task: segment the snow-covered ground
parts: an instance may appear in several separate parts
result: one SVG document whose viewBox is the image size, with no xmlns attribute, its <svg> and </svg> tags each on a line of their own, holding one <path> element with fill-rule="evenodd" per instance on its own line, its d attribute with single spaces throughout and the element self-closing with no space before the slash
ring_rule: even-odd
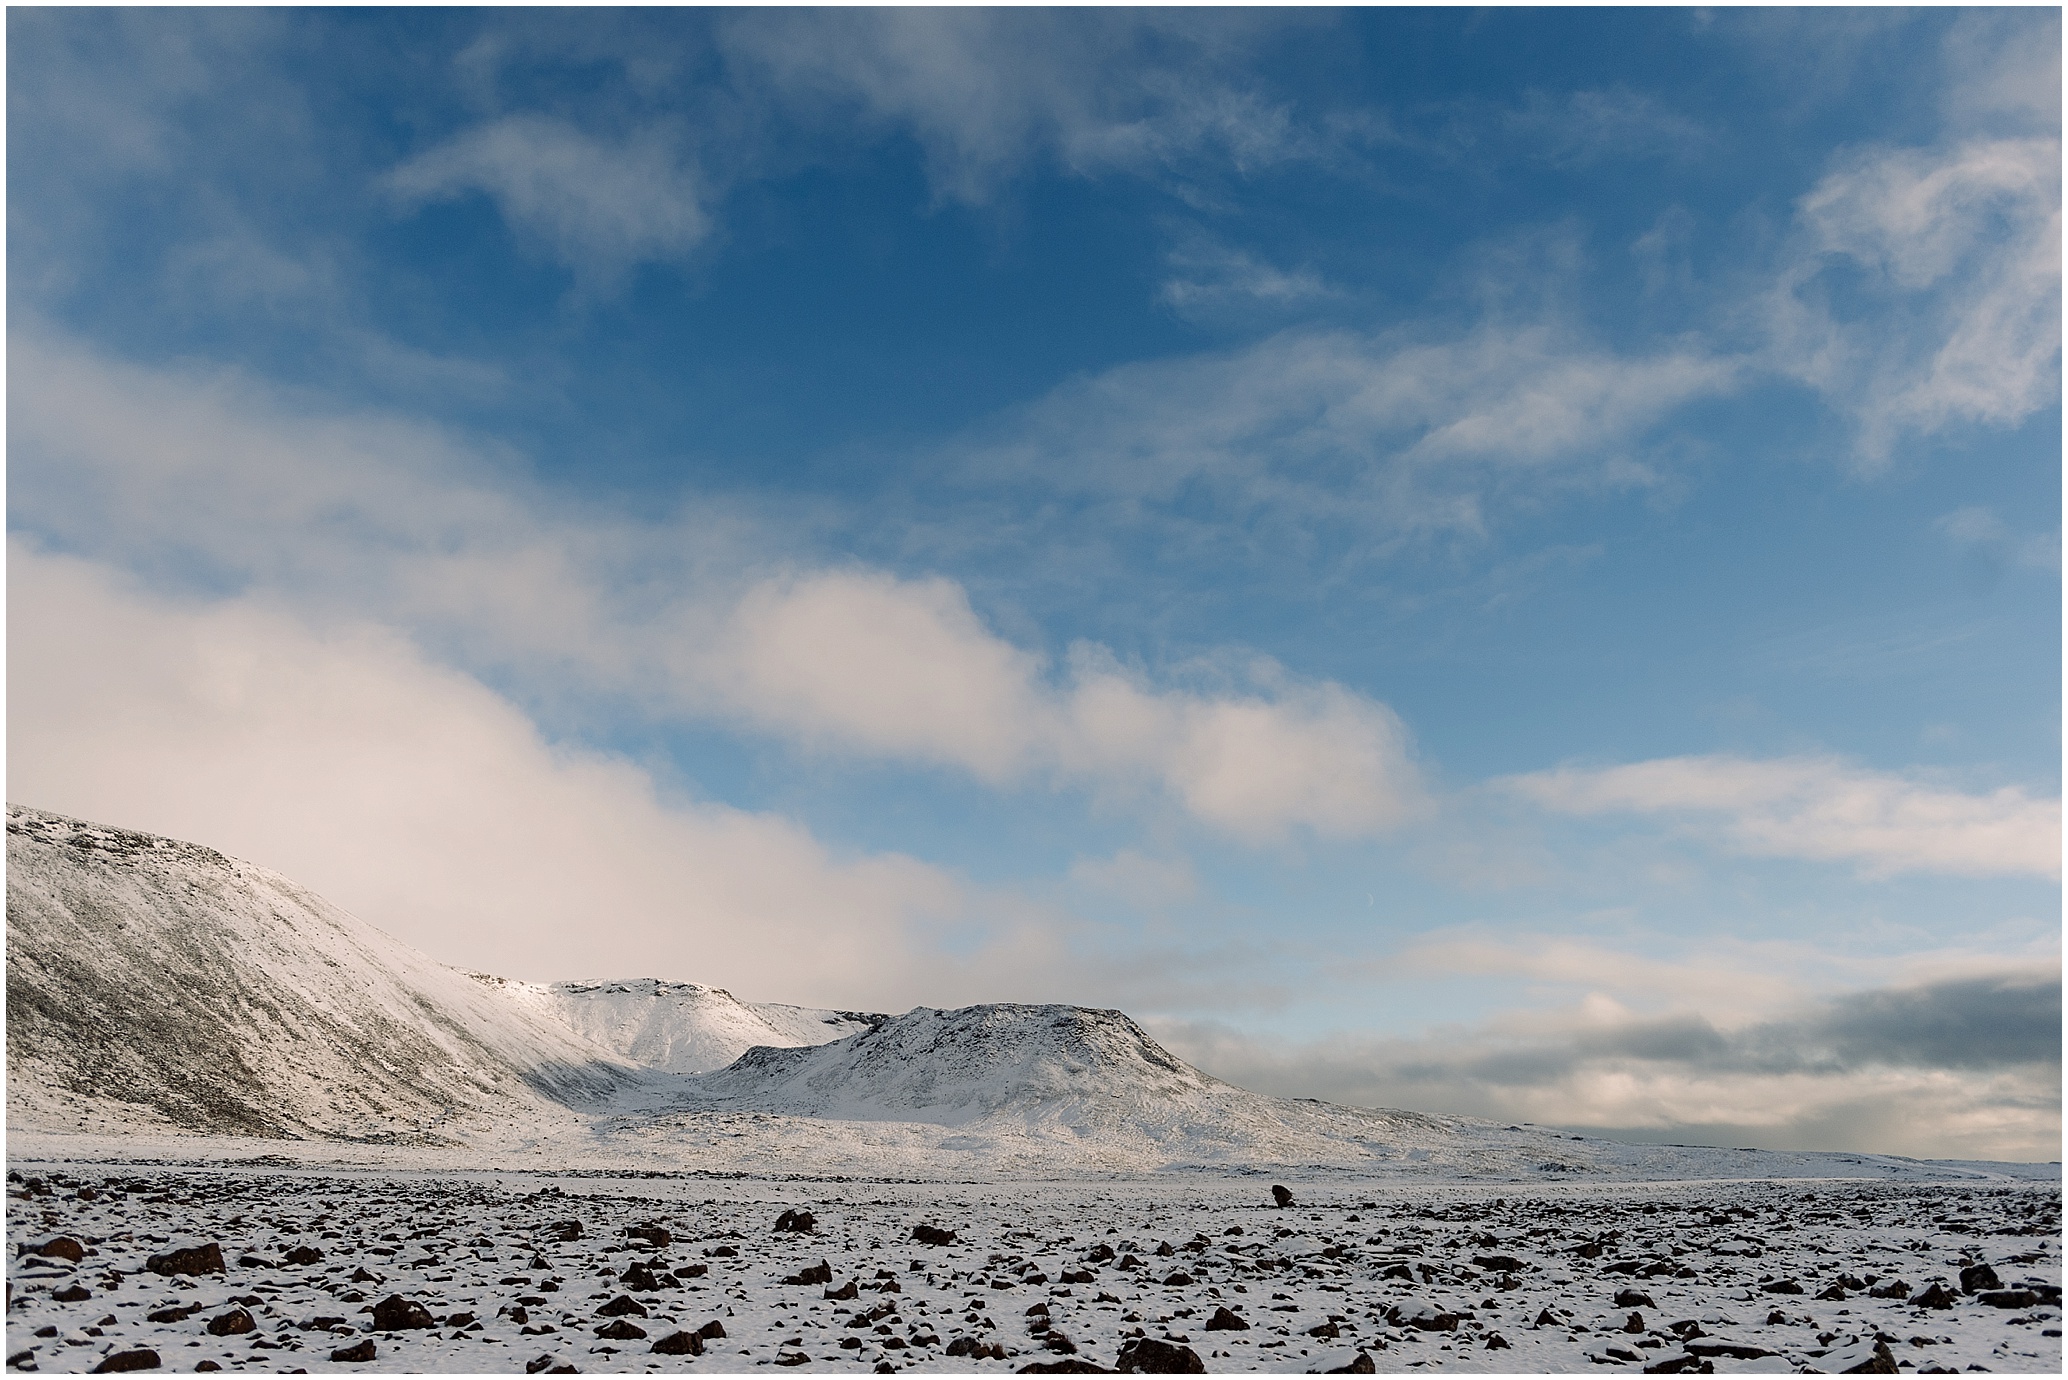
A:
<svg viewBox="0 0 2068 1380">
<path fill-rule="evenodd" d="M 24 1254 L 13 1265 L 7 1342 L 12 1367 L 84 1372 L 115 1355 L 148 1348 L 163 1369 L 462 1372 L 806 1369 L 1004 1372 L 1069 1359 L 1111 1368 L 1136 1337 L 1190 1350 L 1208 1371 L 1310 1372 L 1369 1360 L 1377 1370 L 1543 1372 L 1611 1370 L 1836 1371 L 1877 1361 L 1920 1373 L 2061 1369 L 2059 1184 L 1977 1179 L 1946 1185 L 1852 1181 L 1470 1186 L 1290 1178 L 1295 1206 L 1277 1209 L 1266 1179 L 1215 1174 L 1098 1182 L 902 1183 L 292 1167 L 17 1161 L 10 1177 L 8 1234 L 17 1251 L 69 1236 L 83 1257 Z M 225 1268 L 194 1276 L 153 1273 L 152 1254 L 218 1244 Z M 657 1342 L 716 1323 L 700 1355 L 655 1353 Z M 390 1298 L 421 1306 L 421 1329 L 392 1325 L 403 1312 Z M 954 1232 L 951 1245 L 914 1239 L 920 1225 Z M 811 1213 L 809 1231 L 777 1229 L 791 1211 Z M 369 1361 L 330 1359 L 371 1342 Z"/>
</svg>

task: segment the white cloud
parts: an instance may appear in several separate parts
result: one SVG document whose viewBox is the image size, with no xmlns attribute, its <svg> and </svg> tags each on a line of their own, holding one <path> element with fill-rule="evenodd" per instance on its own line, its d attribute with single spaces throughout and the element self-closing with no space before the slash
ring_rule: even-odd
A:
<svg viewBox="0 0 2068 1380">
<path fill-rule="evenodd" d="M 1173 275 L 1159 289 L 1160 300 L 1181 314 L 1196 315 L 1302 306 L 1337 295 L 1313 268 L 1282 269 L 1235 248 L 1206 239 L 1197 239 L 1167 256 Z"/>
<path fill-rule="evenodd" d="M 407 161 L 388 176 L 393 192 L 412 203 L 449 199 L 474 190 L 491 196 L 513 229 L 539 243 L 583 277 L 611 283 L 636 262 L 679 258 L 702 240 L 710 228 L 696 177 L 676 139 L 657 127 L 618 141 L 600 139 L 554 117 L 519 113 L 474 126 Z"/>
<path fill-rule="evenodd" d="M 2059 397 L 2060 149 L 2058 137 L 1976 139 L 1943 149 L 1876 149 L 1855 153 L 1822 180 L 1797 206 L 1801 250 L 1782 270 L 1779 287 L 1768 303 L 1772 365 L 1821 390 L 1858 420 L 1861 462 L 1878 466 L 1904 432 L 1931 434 L 1958 423 L 2012 426 Z"/>
<path fill-rule="evenodd" d="M 108 362 L 21 333 L 14 344 L 15 426 L 17 520 L 109 563 L 260 591 L 302 610 L 348 609 L 453 652 L 462 665 L 516 668 L 539 703 L 617 698 L 658 719 L 729 719 L 818 750 L 959 769 L 998 787 L 1041 781 L 1168 800 L 1216 830 L 1261 843 L 1302 828 L 1337 837 L 1385 830 L 1414 811 L 1422 793 L 1405 729 L 1386 707 L 1330 683 L 1306 683 L 1252 658 L 1234 688 L 1214 693 L 1157 686 L 1089 646 L 1075 651 L 1064 675 L 987 629 L 957 584 L 863 569 L 759 575 L 777 546 L 770 526 L 713 514 L 651 523 L 574 507 L 528 488 L 501 458 L 481 455 L 447 433 L 382 417 L 298 416 L 281 398 L 230 375 L 166 374 Z"/>
<path fill-rule="evenodd" d="M 1960 792 L 1894 773 L 1866 770 L 1826 756 L 1757 760 L 1718 755 L 1669 758 L 1605 768 L 1565 768 L 1504 779 L 1505 787 L 1552 811 L 1570 814 L 1632 813 L 1663 816 L 1736 852 L 1756 856 L 1854 862 L 1870 877 L 1920 871 L 1972 876 L 2018 875 L 2059 877 L 2061 860 L 2061 804 L 2010 785 L 1982 795 Z"/>
<path fill-rule="evenodd" d="M 1221 514 L 1244 517 L 1263 509 L 1307 520 L 1349 520 L 1376 532 L 1477 527 L 1483 492 L 1526 476 L 1533 482 L 1627 481 L 1638 473 L 1623 452 L 1683 402 L 1729 391 L 1741 373 L 1737 362 L 1680 349 L 1629 357 L 1606 352 L 1551 326 L 1488 326 L 1443 341 L 1427 342 L 1342 331 L 1289 331 L 1236 351 L 1122 366 L 1063 386 L 972 440 L 976 473 L 1140 504 L 1211 499 Z"/>
<path fill-rule="evenodd" d="M 2030 569 L 2059 571 L 2061 567 L 2061 546 L 2059 532 L 2045 532 L 2021 536 L 2010 529 L 2000 516 L 1986 506 L 1967 506 L 1943 514 L 1933 525 L 1957 547 Z"/>
<path fill-rule="evenodd" d="M 775 998 L 844 1004 L 931 1000 L 984 988 L 983 976 L 1055 962 L 1038 926 L 976 925 L 973 912 L 1011 916 L 1011 898 L 981 896 L 945 872 L 898 854 L 842 858 L 789 820 L 710 804 L 666 801 L 643 770 L 619 758 L 549 745 L 519 710 L 466 676 L 430 663 L 393 632 L 359 623 L 315 630 L 264 598 L 200 604 L 150 597 L 101 567 L 15 545 L 9 549 L 9 798 L 204 842 L 270 866 L 443 959 L 527 977 L 643 973 L 722 983 Z M 940 952 L 941 939 L 955 938 L 966 959 Z"/>
<path fill-rule="evenodd" d="M 1036 160 L 1052 160 L 1073 174 L 1088 176 L 1113 170 L 1152 175 L 1210 160 L 1239 172 L 1288 159 L 1321 156 L 1312 137 L 1296 125 L 1288 105 L 1263 97 L 1242 73 L 1258 25 L 1241 15 L 1159 12 L 915 9 L 752 11 L 734 16 L 721 33 L 736 79 L 767 85 L 796 112 L 818 102 L 843 121 L 907 130 L 923 150 L 937 197 L 981 205 Z"/>
</svg>

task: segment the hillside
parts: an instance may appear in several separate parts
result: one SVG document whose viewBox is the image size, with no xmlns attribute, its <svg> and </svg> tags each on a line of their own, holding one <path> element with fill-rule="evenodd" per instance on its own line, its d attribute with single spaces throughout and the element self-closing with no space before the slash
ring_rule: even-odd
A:
<svg viewBox="0 0 2068 1380">
<path fill-rule="evenodd" d="M 411 949 L 276 874 L 199 846 L 10 805 L 8 813 L 7 958 L 9 1117 L 13 1128 L 157 1128 L 272 1137 L 386 1138 L 452 1135 L 469 1121 L 539 1115 L 559 1104 L 587 1104 L 638 1084 L 644 1073 L 559 1023 Z"/>
<path fill-rule="evenodd" d="M 677 1074 L 700 1074 L 723 1068 L 756 1046 L 791 1047 L 821 1044 L 872 1028 L 890 1018 L 882 1015 L 743 1001 L 722 989 L 691 983 L 640 978 L 537 984 L 510 984 L 513 990 L 585 1038 L 634 1064 Z"/>
</svg>

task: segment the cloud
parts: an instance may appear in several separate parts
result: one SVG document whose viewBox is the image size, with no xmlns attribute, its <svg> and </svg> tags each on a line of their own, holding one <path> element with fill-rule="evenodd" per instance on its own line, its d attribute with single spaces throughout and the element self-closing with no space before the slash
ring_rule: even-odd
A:
<svg viewBox="0 0 2068 1380">
<path fill-rule="evenodd" d="M 1634 813 L 1670 817 L 1698 837 L 1711 837 L 1732 851 L 1754 856 L 1854 862 L 1870 877 L 1923 871 L 1968 876 L 2060 876 L 2061 816 L 2059 800 L 2035 799 L 2020 787 L 2006 786 L 1984 795 L 1944 789 L 1902 775 L 1853 767 L 1834 758 L 1810 757 L 1758 760 L 1716 755 L 1669 758 L 1607 768 L 1565 768 L 1504 779 L 1503 786 L 1547 809 L 1566 814 Z"/>
<path fill-rule="evenodd" d="M 1687 157 L 1702 150 L 1711 141 L 1707 130 L 1646 94 L 1621 85 L 1607 88 L 1580 90 L 1556 95 L 1540 90 L 1530 92 L 1521 107 L 1507 113 L 1504 122 L 1508 135 L 1536 148 L 1547 162 L 1566 167 L 1585 167 L 1605 160 L 1653 157 Z"/>
<path fill-rule="evenodd" d="M 2019 536 L 1993 510 L 1984 506 L 1967 506 L 1946 513 L 1934 522 L 1934 527 L 1959 549 L 1993 560 L 2001 560 L 2029 569 L 2059 571 L 2061 567 L 2061 547 L 2058 531 Z"/>
<path fill-rule="evenodd" d="M 2011 426 L 2058 399 L 2060 247 L 2060 149 L 2058 137 L 1974 139 L 1945 149 L 1870 149 L 1850 154 L 1797 204 L 1798 246 L 1767 305 L 1773 366 L 1817 388 L 1857 419 L 1860 463 L 1871 468 L 1883 463 L 1899 436 L 1942 432 L 1957 423 Z"/>
<path fill-rule="evenodd" d="M 387 186 L 408 204 L 422 204 L 480 191 L 492 198 L 511 227 L 587 279 L 613 282 L 635 263 L 679 258 L 695 247 L 710 230 L 697 178 L 676 138 L 657 126 L 618 140 L 600 139 L 559 118 L 518 113 L 476 125 L 410 159 L 388 175 Z"/>
<path fill-rule="evenodd" d="M 1423 800 L 1408 733 L 1390 709 L 1335 684 L 1296 682 L 1267 660 L 1253 659 L 1243 668 L 1246 686 L 1210 693 L 1155 687 L 1092 644 L 1073 647 L 1064 676 L 1049 678 L 1040 659 L 992 634 L 973 613 L 961 588 L 946 580 L 900 580 L 881 572 L 820 572 L 756 585 L 725 619 L 707 654 L 683 660 L 686 673 L 706 677 L 743 717 L 801 740 L 876 756 L 956 766 L 995 784 L 1038 771 L 1110 791 L 1149 787 L 1172 799 L 1195 818 L 1234 837 L 1265 843 L 1301 826 L 1326 836 L 1351 837 L 1384 831 L 1412 816 Z"/>
<path fill-rule="evenodd" d="M 1164 282 L 1157 295 L 1167 305 L 1182 315 L 1199 316 L 1250 309 L 1279 309 L 1302 306 L 1337 294 L 1312 268 L 1284 270 L 1260 260 L 1246 252 L 1209 240 L 1197 240 L 1170 253 L 1167 260 L 1175 275 Z"/>
<path fill-rule="evenodd" d="M 1628 483 L 1638 471 L 1619 455 L 1682 403 L 1731 390 L 1741 370 L 1735 362 L 1680 349 L 1629 356 L 1606 352 L 1553 327 L 1488 325 L 1443 340 L 1423 341 L 1345 331 L 1291 330 L 1238 350 L 1126 365 L 1064 385 L 970 440 L 973 474 L 1151 506 L 1210 505 L 1225 519 L 1272 511 L 1298 520 L 1337 519 L 1385 533 L 1419 529 L 1476 529 L 1483 492 L 1507 482 L 1576 482 L 1583 476 Z"/>
<path fill-rule="evenodd" d="M 1300 681 L 1264 658 L 1240 657 L 1215 687 L 1159 685 L 1090 644 L 1073 649 L 1063 670 L 991 633 L 955 582 L 863 569 L 762 573 L 782 548 L 776 524 L 710 509 L 686 518 L 646 521 L 579 506 L 529 485 L 511 457 L 480 453 L 449 433 L 383 416 L 306 415 L 235 375 L 161 372 L 112 363 L 23 332 L 11 353 L 17 520 L 63 546 L 194 588 L 259 591 L 299 609 L 372 618 L 475 669 L 516 670 L 540 704 L 612 701 L 657 721 L 740 722 L 811 750 L 959 770 L 1001 789 L 1045 781 L 1125 799 L 1164 799 L 1219 832 L 1264 844 L 1299 828 L 1341 838 L 1386 830 L 1417 811 L 1423 794 L 1407 731 L 1390 709 L 1333 683 Z"/>
<path fill-rule="evenodd" d="M 1597 990 L 1571 1007 L 1393 1039 L 1349 1035 L 1305 1042 L 1254 1039 L 1214 1023 L 1161 1023 L 1156 1030 L 1170 1047 L 1221 1077 L 1282 1095 L 1317 1096 L 1359 1105 L 1400 1106 L 1609 1130 L 1646 1138 L 1786 1148 L 1864 1149 L 1920 1156 L 2054 1160 L 2059 1146 L 2060 986 L 2057 962 L 1802 999 L 1762 1019 L 1720 1025 L 1672 994 L 1673 1010 L 1638 1014 Z"/>
<path fill-rule="evenodd" d="M 1285 161 L 1323 156 L 1314 134 L 1296 123 L 1289 102 L 1271 99 L 1246 72 L 1264 27 L 1242 15 L 1163 12 L 911 9 L 744 12 L 723 25 L 720 38 L 737 81 L 765 86 L 794 114 L 819 106 L 837 120 L 906 132 L 920 145 L 937 198 L 981 205 L 1036 161 L 1051 161 L 1078 177 L 1117 171 L 1154 177 L 1210 163 L 1242 172 Z"/>
</svg>

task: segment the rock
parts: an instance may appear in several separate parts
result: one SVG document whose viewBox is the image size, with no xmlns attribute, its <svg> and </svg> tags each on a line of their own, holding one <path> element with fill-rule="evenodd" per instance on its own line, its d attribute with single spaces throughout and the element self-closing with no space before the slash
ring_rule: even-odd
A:
<svg viewBox="0 0 2068 1380">
<path fill-rule="evenodd" d="M 1182 1271 L 1176 1271 L 1164 1278 L 1161 1282 L 1168 1287 L 1186 1287 L 1197 1283 L 1191 1275 Z"/>
<path fill-rule="evenodd" d="M 629 1296 L 621 1294 L 603 1305 L 597 1310 L 599 1316 L 608 1317 L 634 1316 L 644 1318 L 649 1316 L 644 1306 Z"/>
<path fill-rule="evenodd" d="M 380 1282 L 379 1277 L 371 1273 L 363 1265 L 355 1269 L 354 1273 L 348 1277 L 348 1282 L 355 1283 Z"/>
<path fill-rule="evenodd" d="M 269 1259 L 253 1254 L 244 1254 L 237 1259 L 236 1264 L 239 1269 L 266 1271 L 278 1269 L 277 1263 Z"/>
<path fill-rule="evenodd" d="M 1536 1327 L 1551 1326 L 1556 1327 L 1562 1325 L 1557 1317 L 1549 1308 L 1545 1307 L 1541 1309 L 1532 1326 Z"/>
<path fill-rule="evenodd" d="M 364 1363 L 376 1360 L 377 1348 L 373 1339 L 367 1338 L 352 1346 L 335 1349 L 330 1353 L 329 1360 L 338 1363 Z"/>
<path fill-rule="evenodd" d="M 374 1305 L 372 1317 L 376 1331 L 394 1331 L 435 1328 L 437 1322 L 422 1304 L 398 1295 L 391 1295 Z"/>
<path fill-rule="evenodd" d="M 71 1303 L 87 1301 L 92 1297 L 91 1291 L 81 1285 L 76 1284 L 54 1291 L 51 1296 L 54 1301 L 65 1303 Z"/>
<path fill-rule="evenodd" d="M 1987 1290 L 1995 1290 L 2003 1288 L 2001 1282 L 1993 1267 L 1987 1264 L 1976 1264 L 1961 1268 L 1959 1272 L 1960 1289 L 1962 1293 L 1975 1294 Z"/>
<path fill-rule="evenodd" d="M 1646 1308 L 1657 1307 L 1650 1294 L 1638 1290 L 1626 1289 L 1618 1292 L 1615 1297 L 1614 1304 L 1617 1308 Z"/>
<path fill-rule="evenodd" d="M 1443 1309 L 1425 1300 L 1409 1298 L 1395 1305 L 1387 1314 L 1395 1325 L 1426 1331 L 1454 1331 L 1461 1320 L 1457 1314 Z"/>
<path fill-rule="evenodd" d="M 37 1255 L 53 1259 L 64 1259 L 76 1264 L 83 1260 L 84 1248 L 80 1242 L 70 1237 L 58 1236 L 42 1244 L 25 1247 L 21 1253 L 25 1255 Z"/>
<path fill-rule="evenodd" d="M 444 1320 L 443 1325 L 448 1327 L 464 1329 L 477 1320 L 472 1312 L 462 1311 L 448 1315 Z"/>
<path fill-rule="evenodd" d="M 721 1322 L 714 1320 L 708 1322 L 698 1329 L 697 1334 L 700 1338 L 707 1341 L 723 1339 L 728 1335 Z"/>
<path fill-rule="evenodd" d="M 1488 1334 L 1483 1345 L 1484 1349 L 1490 1350 L 1501 1349 L 1512 1349 L 1512 1345 L 1498 1333 L 1494 1332 Z"/>
<path fill-rule="evenodd" d="M 653 1343 L 651 1352 L 667 1355 L 702 1355 L 704 1350 L 702 1338 L 695 1333 L 683 1331 L 676 1331 Z"/>
<path fill-rule="evenodd" d="M 559 1242 L 569 1242 L 579 1239 L 583 1234 L 583 1224 L 576 1219 L 549 1224 L 539 1233 L 549 1240 Z"/>
<path fill-rule="evenodd" d="M 667 1248 L 673 1240 L 672 1235 L 668 1230 L 652 1224 L 643 1225 L 626 1228 L 626 1235 L 633 1239 L 644 1241 L 657 1251 Z"/>
<path fill-rule="evenodd" d="M 1233 1331 L 1249 1331 L 1250 1324 L 1226 1307 L 1217 1307 L 1212 1316 L 1205 1325 L 1205 1330 L 1212 1331 L 1222 1330 Z"/>
<path fill-rule="evenodd" d="M 954 1231 L 924 1223 L 913 1225 L 911 1234 L 913 1239 L 930 1246 L 947 1246 L 956 1243 L 957 1235 Z"/>
<path fill-rule="evenodd" d="M 827 1290 L 823 1296 L 827 1301 L 845 1301 L 857 1299 L 859 1292 L 858 1280 L 851 1279 L 838 1289 Z"/>
<path fill-rule="evenodd" d="M 1938 1310 L 1948 1310 L 1953 1308 L 1958 1300 L 1958 1295 L 1946 1289 L 1942 1283 L 1934 1282 L 1929 1288 L 1909 1300 L 1912 1305 L 1923 1308 Z"/>
<path fill-rule="evenodd" d="M 1483 1255 L 1473 1257 L 1471 1262 L 1475 1267 L 1505 1273 L 1519 1273 L 1528 1268 L 1524 1262 L 1512 1256 L 1500 1255 Z"/>
<path fill-rule="evenodd" d="M 823 1260 L 816 1265 L 809 1267 L 793 1275 L 785 1277 L 782 1282 L 787 1285 L 829 1285 L 832 1280 L 832 1271 L 829 1263 Z"/>
<path fill-rule="evenodd" d="M 1631 1311 L 1622 1327 L 1622 1331 L 1629 1334 L 1641 1334 L 1646 1331 L 1646 1325 L 1641 1312 Z"/>
<path fill-rule="evenodd" d="M 1832 1348 L 1821 1357 L 1810 1359 L 1808 1366 L 1818 1372 L 1832 1374 L 1899 1374 L 1899 1367 L 1887 1344 L 1877 1339 L 1867 1339 L 1843 1348 Z"/>
<path fill-rule="evenodd" d="M 152 1272 L 167 1276 L 178 1275 L 221 1274 L 227 1272 L 220 1245 L 215 1242 L 204 1245 L 177 1249 L 147 1257 L 146 1268 Z"/>
<path fill-rule="evenodd" d="M 247 1309 L 239 1307 L 226 1312 L 210 1320 L 207 1325 L 208 1334 L 215 1336 L 241 1335 L 255 1331 L 257 1326 L 252 1314 Z"/>
<path fill-rule="evenodd" d="M 170 1323 L 182 1321 L 200 1311 L 203 1305 L 198 1302 L 190 1305 L 160 1309 L 147 1314 L 147 1320 L 154 1323 Z"/>
<path fill-rule="evenodd" d="M 1801 1284 L 1792 1278 L 1783 1278 L 1766 1282 L 1759 1286 L 1762 1292 L 1780 1295 L 1802 1295 L 1805 1291 Z"/>
<path fill-rule="evenodd" d="M 546 1372 L 553 1365 L 554 1357 L 549 1354 L 543 1354 L 526 1363 L 525 1370 L 526 1374 L 537 1374 Z"/>
<path fill-rule="evenodd" d="M 1835 1283 L 1814 1296 L 1819 1301 L 1843 1302 L 1847 1300 L 1849 1296 L 1846 1290 L 1841 1286 Z"/>
<path fill-rule="evenodd" d="M 659 1281 L 647 1265 L 636 1263 L 624 1270 L 620 1276 L 620 1281 L 626 1288 L 651 1293 L 661 1287 Z"/>
<path fill-rule="evenodd" d="M 812 1233 L 815 1229 L 815 1217 L 811 1212 L 800 1210 L 785 1210 L 777 1219 L 774 1229 L 778 1231 L 802 1233 Z"/>
<path fill-rule="evenodd" d="M 1671 1353 L 1644 1366 L 1644 1374 L 1715 1374 L 1713 1362 L 1683 1350 L 1676 1353 Z"/>
<path fill-rule="evenodd" d="M 303 1244 L 289 1251 L 284 1258 L 287 1264 L 298 1266 L 306 1266 L 321 1262 L 324 1258 L 324 1252 L 315 1246 Z"/>
<path fill-rule="evenodd" d="M 100 1374 L 154 1369 L 162 1365 L 157 1351 L 145 1347 L 111 1354 L 100 1361 L 91 1373 Z"/>
<path fill-rule="evenodd" d="M 1016 1373 L 1021 1374 L 1114 1373 L 1078 1357 L 1052 1362 L 1034 1362 L 1020 1368 Z"/>
<path fill-rule="evenodd" d="M 1294 1205 L 1294 1197 L 1290 1190 L 1283 1185 L 1272 1185 L 1271 1192 L 1277 1207 L 1283 1209 Z"/>
<path fill-rule="evenodd" d="M 1375 1374 L 1375 1367 L 1369 1355 L 1361 1349 L 1353 1353 L 1337 1352 L 1325 1353 L 1312 1359 L 1308 1374 Z"/>
<path fill-rule="evenodd" d="M 1905 1299 L 1912 1293 L 1912 1287 L 1902 1280 L 1893 1280 L 1872 1287 L 1867 1291 L 1871 1297 L 1883 1299 Z"/>
<path fill-rule="evenodd" d="M 795 1367 L 809 1364 L 811 1359 L 806 1353 L 786 1351 L 777 1354 L 773 1361 L 775 1365 L 787 1367 Z"/>
<path fill-rule="evenodd" d="M 1203 1363 L 1197 1353 L 1188 1347 L 1156 1339 L 1134 1338 L 1122 1344 L 1116 1363 L 1116 1372 L 1123 1373 L 1206 1374 Z"/>
<path fill-rule="evenodd" d="M 1332 1321 L 1328 1321 L 1307 1330 L 1306 1335 L 1323 1340 L 1337 1340 L 1341 1334 L 1339 1327 Z"/>
<path fill-rule="evenodd" d="M 1692 1355 L 1706 1359 L 1720 1357 L 1746 1360 L 1757 1359 L 1779 1354 L 1756 1343 L 1719 1337 L 1705 1337 L 1686 1341 L 1683 1345 L 1686 1351 Z"/>
<path fill-rule="evenodd" d="M 646 1339 L 648 1333 L 624 1317 L 618 1317 L 611 1322 L 595 1330 L 595 1336 L 606 1340 L 625 1341 Z"/>
<path fill-rule="evenodd" d="M 2013 1289 L 1985 1290 L 1976 1295 L 1977 1301 L 1986 1306 L 2004 1309 L 2018 1309 L 2035 1307 L 2042 1303 L 2042 1296 L 2033 1290 L 2018 1288 Z"/>
</svg>

